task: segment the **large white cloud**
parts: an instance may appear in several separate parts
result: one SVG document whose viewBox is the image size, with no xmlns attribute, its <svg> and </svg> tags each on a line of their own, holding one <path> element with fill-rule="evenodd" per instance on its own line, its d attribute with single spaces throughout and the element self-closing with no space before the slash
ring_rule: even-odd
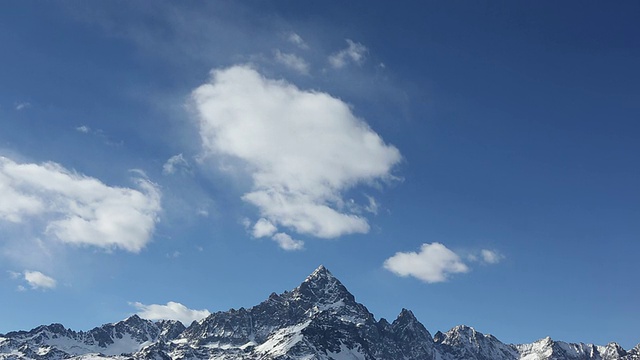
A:
<svg viewBox="0 0 640 360">
<path fill-rule="evenodd" d="M 160 201 L 161 193 L 157 186 L 144 178 L 136 178 L 138 189 L 108 186 L 96 179 L 70 171 L 58 164 L 51 162 L 41 164 L 27 163 L 18 163 L 6 157 L 0 156 L 0 221 L 6 221 L 18 224 L 30 222 L 44 224 L 43 232 L 50 238 L 54 238 L 65 243 L 96 246 L 107 249 L 122 249 L 132 252 L 139 252 L 149 241 L 155 227 L 161 207 Z"/>
<path fill-rule="evenodd" d="M 369 232 L 368 219 L 348 210 L 342 197 L 344 191 L 356 185 L 391 178 L 391 169 L 402 159 L 399 150 L 388 144 L 362 120 L 356 117 L 348 104 L 323 92 L 302 90 L 286 81 L 267 79 L 249 66 L 234 66 L 227 69 L 213 70 L 211 82 L 199 87 L 192 93 L 193 105 L 198 117 L 203 148 L 206 154 L 229 157 L 241 160 L 250 172 L 253 183 L 252 189 L 243 196 L 244 200 L 258 207 L 261 216 L 276 226 L 282 226 L 299 233 L 324 238 L 334 238 L 345 234 Z M 271 229 L 265 236 L 274 234 L 276 230 Z M 292 244 L 286 241 L 278 241 L 282 244 Z M 279 240 L 286 240 L 282 235 Z"/>
<path fill-rule="evenodd" d="M 198 321 L 212 314 L 207 310 L 195 310 L 187 308 L 186 306 L 180 303 L 170 301 L 165 305 L 153 304 L 147 305 L 137 302 L 130 304 L 138 309 L 138 315 L 143 318 L 151 320 L 177 320 L 181 322 L 186 326 L 190 325 L 193 321 Z"/>
<path fill-rule="evenodd" d="M 426 243 L 421 246 L 420 252 L 399 252 L 385 261 L 383 267 L 401 277 L 412 276 L 428 283 L 434 283 L 447 281 L 449 276 L 456 273 L 465 273 L 469 271 L 469 267 L 465 264 L 457 254 L 449 249 L 441 243 Z"/>
</svg>

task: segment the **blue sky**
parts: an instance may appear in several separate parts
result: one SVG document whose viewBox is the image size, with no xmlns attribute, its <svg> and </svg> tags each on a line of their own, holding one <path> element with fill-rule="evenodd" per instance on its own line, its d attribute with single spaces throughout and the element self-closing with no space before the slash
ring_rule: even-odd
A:
<svg viewBox="0 0 640 360">
<path fill-rule="evenodd" d="M 615 340 L 628 349 L 640 341 L 636 325 L 639 319 L 640 162 L 638 4 L 634 2 L 505 2 L 501 3 L 417 2 L 324 2 L 320 5 L 296 2 L 161 2 L 37 2 L 4 3 L 0 12 L 0 294 L 0 333 L 56 322 L 81 331 L 137 313 L 152 318 L 196 319 L 212 312 L 255 305 L 272 293 L 294 288 L 321 263 L 328 267 L 376 316 L 393 319 L 405 306 L 433 333 L 464 323 L 509 343 L 531 342 L 548 335 L 557 340 L 603 344 Z"/>
</svg>

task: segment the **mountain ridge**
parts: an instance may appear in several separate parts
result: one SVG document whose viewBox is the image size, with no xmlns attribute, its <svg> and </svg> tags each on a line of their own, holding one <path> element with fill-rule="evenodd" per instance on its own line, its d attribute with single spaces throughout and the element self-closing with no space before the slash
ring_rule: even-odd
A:
<svg viewBox="0 0 640 360">
<path fill-rule="evenodd" d="M 464 359 L 495 360 L 640 360 L 640 344 L 627 351 L 614 342 L 603 346 L 581 343 L 577 344 L 555 341 L 547 337 L 529 344 L 505 344 L 492 335 L 485 335 L 466 325 L 459 325 L 444 333 L 439 331 L 432 335 L 410 310 L 403 308 L 395 320 L 390 323 L 384 318 L 377 320 L 365 306 L 357 302 L 353 294 L 322 264 L 295 289 L 278 294 L 273 293 L 264 301 L 248 309 L 242 308 L 216 312 L 187 326 L 175 320 L 150 321 L 135 315 L 121 321 L 78 332 L 66 328 L 61 324 L 41 325 L 29 331 L 14 331 L 0 336 L 0 360 L 117 359 L 209 359 L 232 360 L 245 359 L 284 360 L 288 359 L 323 360 L 359 359 L 454 360 Z"/>
</svg>

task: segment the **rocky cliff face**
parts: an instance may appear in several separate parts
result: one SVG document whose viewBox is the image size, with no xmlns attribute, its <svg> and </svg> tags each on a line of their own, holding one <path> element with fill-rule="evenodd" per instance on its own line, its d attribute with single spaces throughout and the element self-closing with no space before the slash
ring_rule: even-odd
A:
<svg viewBox="0 0 640 360">
<path fill-rule="evenodd" d="M 176 321 L 151 321 L 142 319 L 135 315 L 123 321 L 98 327 L 86 332 L 74 332 L 59 324 L 38 327 L 30 331 L 13 332 L 0 336 L 0 359 L 36 359 L 40 360 L 69 359 L 221 359 L 233 360 L 246 359 L 283 360 L 303 359 L 307 360 L 344 359 L 460 360 L 464 359 L 491 360 L 539 359 L 570 360 L 623 360 L 640 359 L 640 346 L 627 351 L 614 343 L 604 346 L 555 342 L 548 338 L 530 344 L 507 345 L 490 335 L 484 335 L 467 326 L 458 326 L 445 333 L 437 332 L 434 338 L 409 310 L 403 309 L 392 323 L 382 319 L 377 321 L 364 305 L 357 303 L 353 295 L 325 268 L 320 266 L 301 285 L 289 292 L 271 294 L 267 300 L 249 309 L 241 309 L 215 313 L 187 327 Z"/>
</svg>

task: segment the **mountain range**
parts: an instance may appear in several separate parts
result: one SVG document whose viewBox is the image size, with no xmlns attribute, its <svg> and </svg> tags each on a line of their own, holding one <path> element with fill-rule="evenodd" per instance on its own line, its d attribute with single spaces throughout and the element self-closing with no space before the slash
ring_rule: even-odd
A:
<svg viewBox="0 0 640 360">
<path fill-rule="evenodd" d="M 15 331 L 0 336 L 0 359 L 29 359 L 46 360 L 69 359 L 155 359 L 159 360 L 198 359 L 237 360 L 244 359 L 283 360 L 374 360 L 468 360 L 623 360 L 640 359 L 640 344 L 627 351 L 614 342 L 604 346 L 556 341 L 548 337 L 530 344 L 505 344 L 492 335 L 485 335 L 467 326 L 457 326 L 445 333 L 438 332 L 433 335 L 418 321 L 411 311 L 403 309 L 392 323 L 384 319 L 376 320 L 363 304 L 358 303 L 345 286 L 324 267 L 320 266 L 295 289 L 279 294 L 273 293 L 263 302 L 253 307 L 214 313 L 185 327 L 181 322 L 170 320 L 154 321 L 143 319 L 136 315 L 112 324 L 106 324 L 88 331 L 73 331 L 60 324 L 43 325 L 28 331 Z"/>
</svg>

